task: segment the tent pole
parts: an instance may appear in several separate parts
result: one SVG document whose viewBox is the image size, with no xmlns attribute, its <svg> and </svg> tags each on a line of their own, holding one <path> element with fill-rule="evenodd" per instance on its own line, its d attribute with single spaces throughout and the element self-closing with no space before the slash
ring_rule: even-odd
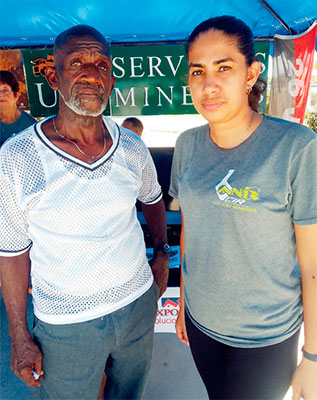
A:
<svg viewBox="0 0 317 400">
<path fill-rule="evenodd" d="M 292 35 L 296 33 L 292 28 L 288 26 L 285 22 L 271 7 L 265 0 L 258 0 L 270 13 L 287 31 L 290 35 Z"/>
</svg>

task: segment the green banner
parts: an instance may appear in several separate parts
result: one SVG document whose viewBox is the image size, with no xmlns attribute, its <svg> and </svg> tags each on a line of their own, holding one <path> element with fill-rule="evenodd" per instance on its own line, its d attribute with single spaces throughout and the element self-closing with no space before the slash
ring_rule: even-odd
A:
<svg viewBox="0 0 317 400">
<path fill-rule="evenodd" d="M 160 45 L 156 46 L 124 46 L 112 47 L 113 68 L 112 72 L 115 79 L 115 86 L 108 104 L 105 114 L 118 116 L 133 115 L 190 114 L 195 114 L 196 112 L 193 106 L 187 83 L 187 62 L 183 45 Z M 23 50 L 22 53 L 25 70 L 30 110 L 33 116 L 40 117 L 52 115 L 58 111 L 58 94 L 51 89 L 45 79 L 44 71 L 47 66 L 53 65 L 52 49 L 44 50 Z M 269 49 L 269 42 L 256 42 L 256 51 L 261 64 L 262 78 L 267 82 L 267 73 Z M 261 103 L 261 112 L 265 111 L 266 94 Z"/>
<path fill-rule="evenodd" d="M 44 117 L 57 113 L 58 109 L 58 94 L 50 88 L 45 78 L 44 71 L 47 66 L 53 66 L 53 49 L 46 49 L 44 50 L 22 50 L 22 56 L 24 65 L 27 89 L 29 101 L 29 106 L 31 114 L 36 117 Z"/>
<path fill-rule="evenodd" d="M 113 74 L 116 79 L 115 88 L 111 97 L 111 109 L 113 115 L 148 115 L 171 114 L 189 114 L 196 113 L 191 100 L 187 85 L 187 63 L 184 50 L 184 46 L 178 45 L 168 45 L 164 46 L 120 47 L 112 48 L 113 60 Z"/>
<path fill-rule="evenodd" d="M 261 68 L 260 78 L 266 82 L 267 85 L 268 81 L 268 70 L 269 58 L 270 42 L 268 41 L 264 41 L 262 42 L 256 42 L 255 45 L 256 56 L 258 61 L 260 62 Z M 263 96 L 260 102 L 259 107 L 259 112 L 261 113 L 265 113 L 266 111 L 266 106 L 267 92 L 265 89 L 265 91 L 262 96 Z"/>
</svg>

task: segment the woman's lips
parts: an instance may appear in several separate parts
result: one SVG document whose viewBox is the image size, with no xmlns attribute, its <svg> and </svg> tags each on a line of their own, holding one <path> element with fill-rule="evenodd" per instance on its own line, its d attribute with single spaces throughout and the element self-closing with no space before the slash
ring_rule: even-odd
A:
<svg viewBox="0 0 317 400">
<path fill-rule="evenodd" d="M 208 110 L 212 111 L 210 110 L 214 110 L 216 109 L 222 105 L 222 102 L 220 101 L 206 101 L 208 102 L 203 102 L 202 105 L 204 109 Z"/>
</svg>

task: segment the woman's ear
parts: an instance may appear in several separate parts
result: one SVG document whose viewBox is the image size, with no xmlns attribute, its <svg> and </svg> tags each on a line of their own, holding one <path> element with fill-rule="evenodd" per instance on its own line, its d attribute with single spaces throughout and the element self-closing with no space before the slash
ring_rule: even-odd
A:
<svg viewBox="0 0 317 400">
<path fill-rule="evenodd" d="M 253 87 L 257 80 L 259 76 L 260 72 L 260 64 L 258 61 L 254 61 L 248 68 L 247 85 L 247 87 Z"/>
<path fill-rule="evenodd" d="M 57 76 L 56 69 L 55 67 L 46 67 L 45 72 L 45 77 L 50 87 L 54 90 L 58 90 L 58 80 Z"/>
<path fill-rule="evenodd" d="M 19 98 L 21 93 L 20 92 L 16 92 L 15 94 L 14 92 L 14 97 L 16 102 L 17 102 Z"/>
</svg>

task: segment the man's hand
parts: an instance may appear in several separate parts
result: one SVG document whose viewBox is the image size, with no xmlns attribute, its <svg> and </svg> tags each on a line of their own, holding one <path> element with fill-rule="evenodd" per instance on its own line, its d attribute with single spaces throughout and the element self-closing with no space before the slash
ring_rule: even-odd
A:
<svg viewBox="0 0 317 400">
<path fill-rule="evenodd" d="M 144 215 L 146 221 L 151 234 L 154 248 L 161 243 L 167 243 L 166 217 L 165 206 L 162 198 L 159 202 L 151 205 L 142 204 L 142 208 Z M 160 297 L 166 289 L 167 285 L 169 270 L 169 255 L 162 251 L 157 251 L 154 258 L 150 260 L 149 264 L 150 264 L 154 278 L 160 290 Z"/>
<path fill-rule="evenodd" d="M 43 375 L 42 364 L 42 354 L 38 347 L 32 340 L 27 327 L 27 312 L 28 290 L 30 267 L 29 250 L 22 254 L 12 257 L 0 257 L 2 293 L 6 308 L 8 317 L 11 342 L 11 368 L 15 374 L 29 386 L 40 386 L 40 379 L 36 380 L 32 374 L 32 370 L 41 377 Z"/>
<path fill-rule="evenodd" d="M 44 373 L 42 369 L 42 354 L 37 345 L 33 342 L 31 338 L 24 338 L 22 339 L 18 339 L 12 340 L 11 353 L 11 368 L 17 377 L 23 381 L 24 381 L 27 386 L 40 386 L 40 379 Z M 33 371 L 40 377 L 36 379 L 34 378 Z"/>
<path fill-rule="evenodd" d="M 149 263 L 151 267 L 155 282 L 156 282 L 160 290 L 160 292 L 159 296 L 160 298 L 165 291 L 167 287 L 167 284 L 169 272 L 169 255 L 161 251 L 159 251 L 156 256 L 155 258 L 151 259 Z"/>
<path fill-rule="evenodd" d="M 305 400 L 310 400 L 317 399 L 317 380 L 316 382 L 317 374 L 317 363 L 306 359 L 305 360 L 304 356 L 301 362 L 296 369 L 292 379 L 292 385 L 293 393 L 292 400 L 299 400 L 302 398 Z"/>
</svg>

